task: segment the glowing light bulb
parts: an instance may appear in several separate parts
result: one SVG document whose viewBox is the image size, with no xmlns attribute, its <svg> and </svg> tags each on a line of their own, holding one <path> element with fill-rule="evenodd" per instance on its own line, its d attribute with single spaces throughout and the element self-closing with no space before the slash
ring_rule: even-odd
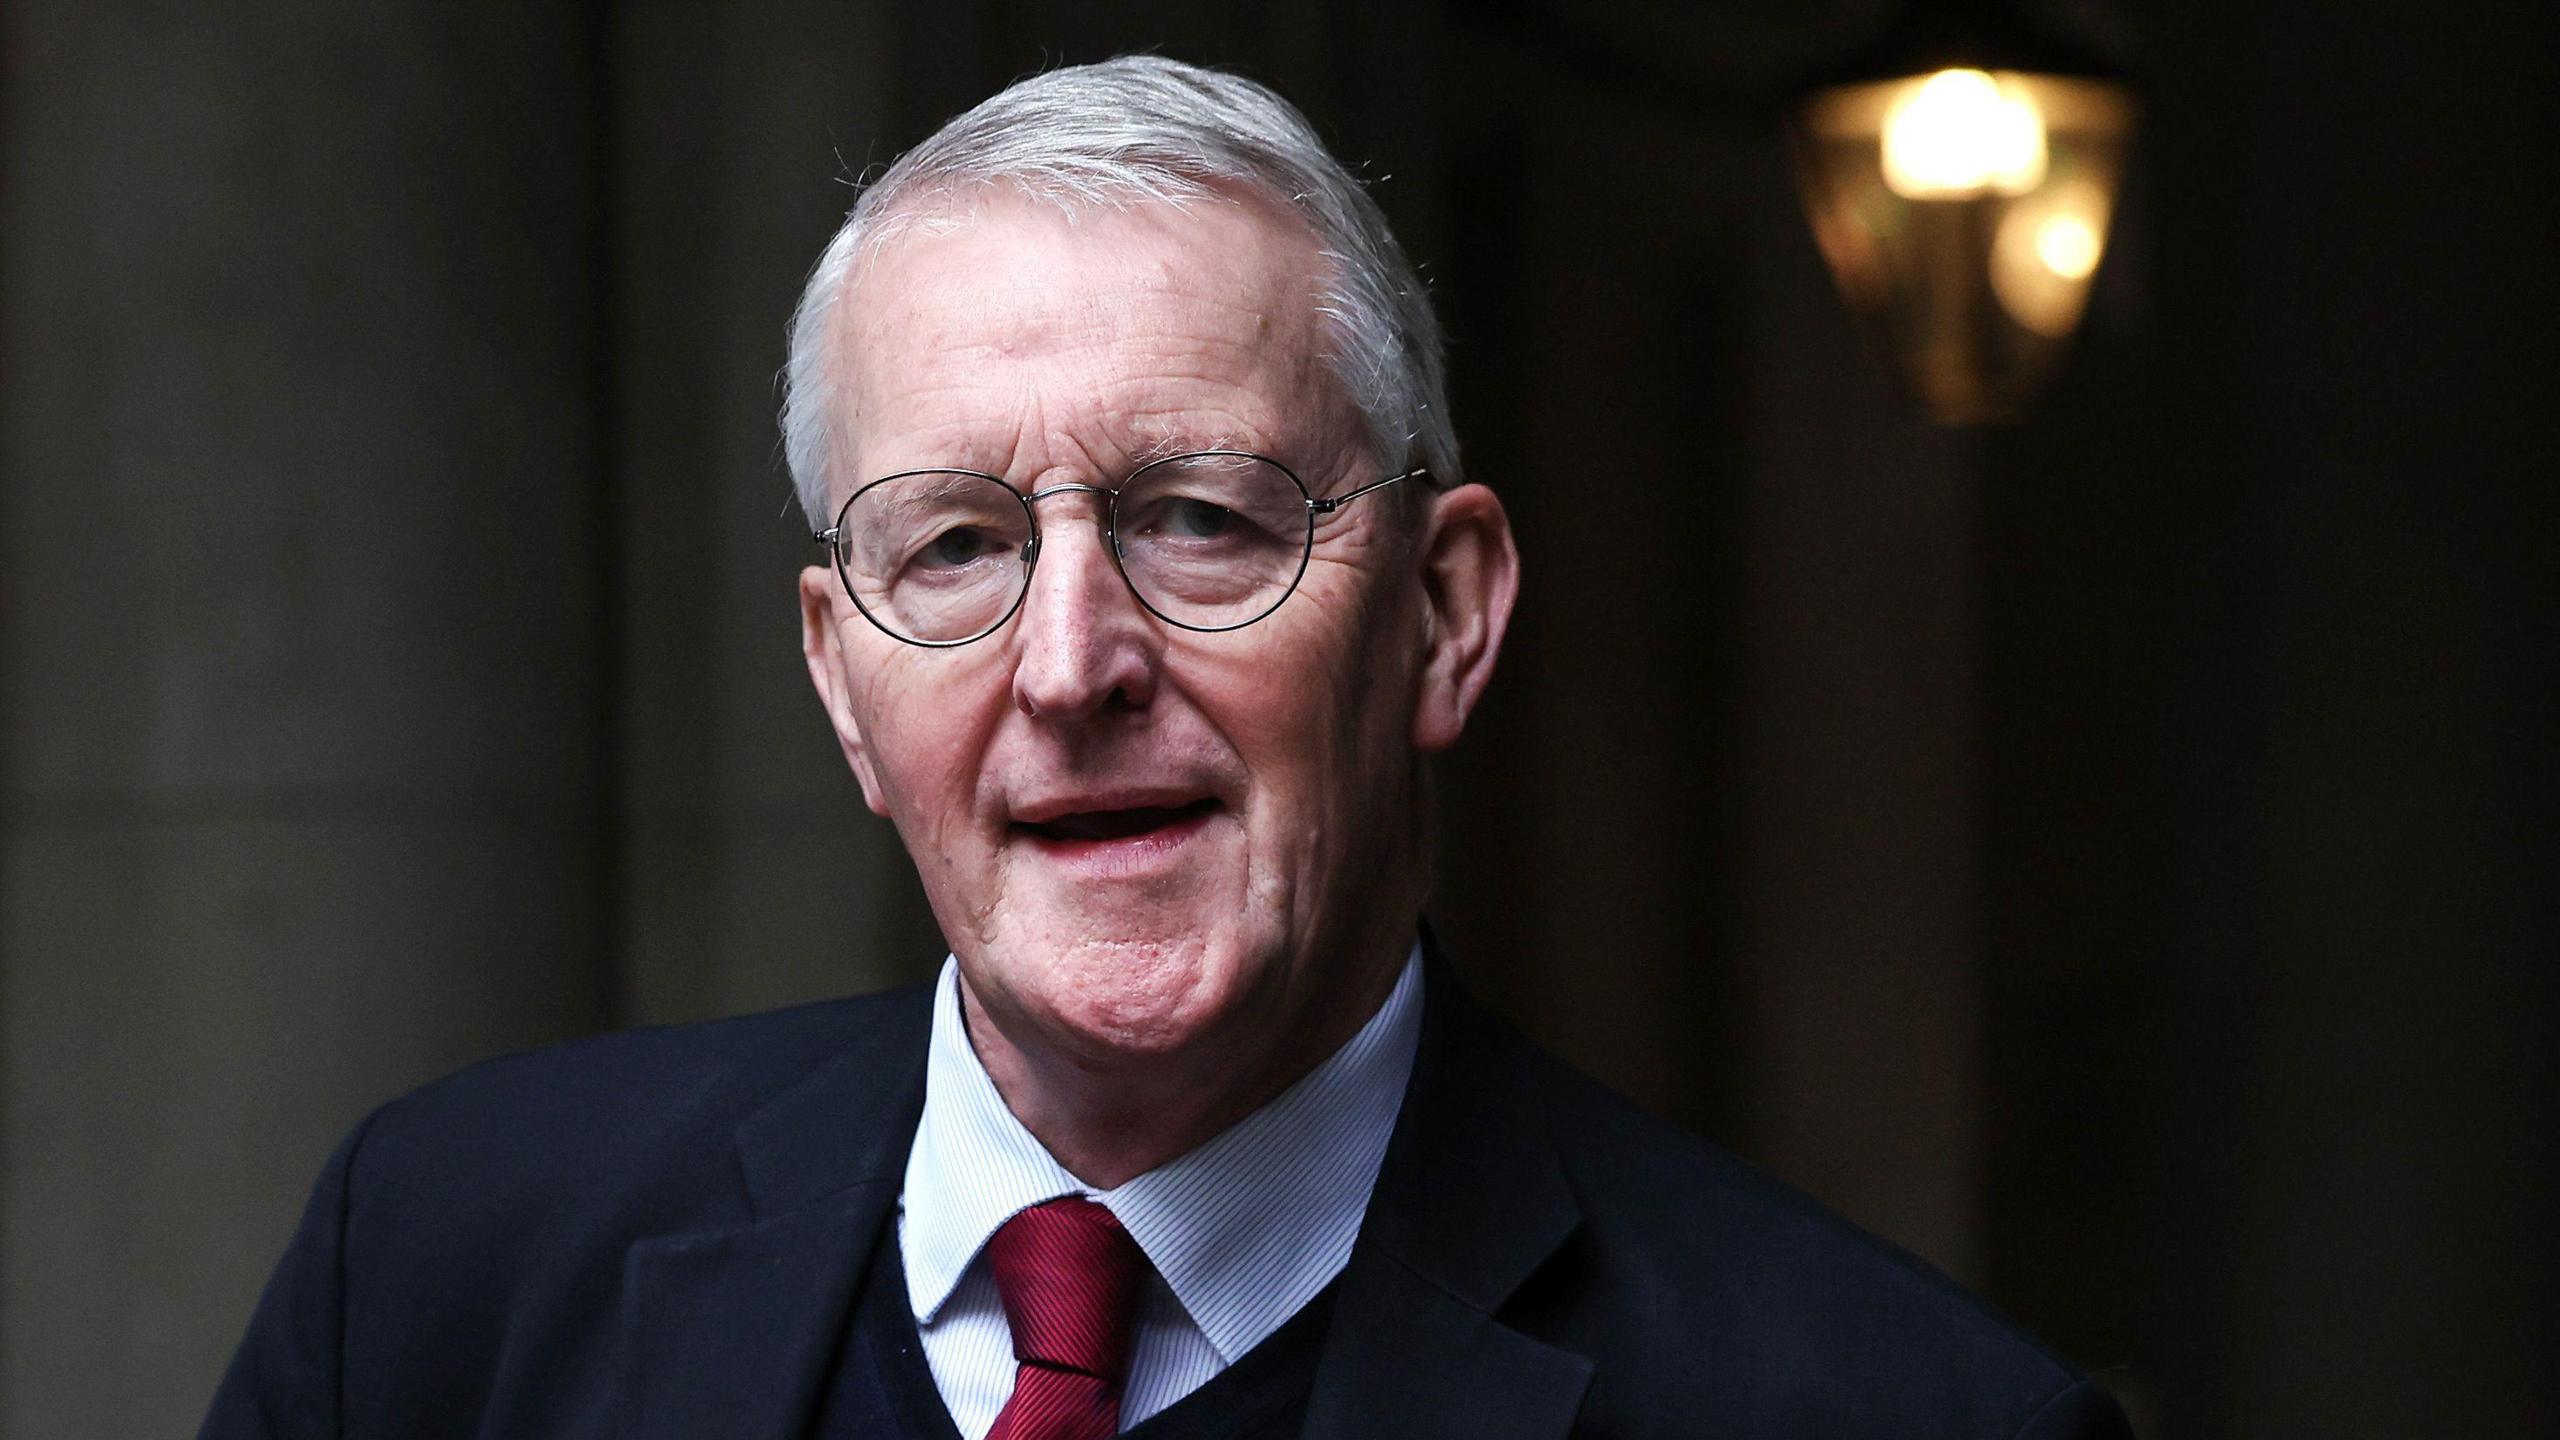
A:
<svg viewBox="0 0 2560 1440">
<path fill-rule="evenodd" d="M 2102 243 L 2098 232 L 2088 219 L 2077 214 L 2054 215 L 2042 221 L 2035 230 L 2034 249 L 2039 260 L 2057 276 L 2074 281 L 2087 279 L 2095 270 L 2101 255 Z"/>
<path fill-rule="evenodd" d="M 2103 257 L 2110 202 L 2104 191 L 2085 181 L 2064 179 L 2010 203 L 2000 221 L 1989 261 L 1993 291 L 2001 305 L 2018 324 L 2040 335 L 2067 336 L 2079 321 L 2090 290 L 2090 282 Z"/>
<path fill-rule="evenodd" d="M 2035 100 L 2021 89 L 2005 86 L 1983 70 L 1947 69 L 1931 75 L 1896 98 L 1885 118 L 1881 140 L 1882 174 L 1891 190 L 1908 199 L 1954 199 L 1992 193 L 2015 197 L 2040 185 L 2047 170 L 2046 124 Z"/>
</svg>

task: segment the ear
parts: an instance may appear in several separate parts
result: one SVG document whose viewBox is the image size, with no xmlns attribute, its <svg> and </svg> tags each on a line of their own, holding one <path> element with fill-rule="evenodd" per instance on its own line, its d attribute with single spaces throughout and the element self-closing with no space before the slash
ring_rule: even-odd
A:
<svg viewBox="0 0 2560 1440">
<path fill-rule="evenodd" d="M 839 740 L 845 758 L 859 782 L 869 809 L 885 818 L 890 814 L 852 705 L 852 671 L 843 633 L 846 618 L 839 608 L 849 604 L 832 571 L 824 566 L 805 567 L 798 580 L 804 656 L 813 684 Z"/>
<path fill-rule="evenodd" d="M 1464 484 L 1434 497 L 1419 555 L 1425 606 L 1424 644 L 1411 741 L 1420 753 L 1438 753 L 1455 744 L 1493 672 L 1518 591 L 1519 559 L 1507 515 L 1497 495 L 1482 484 Z"/>
</svg>

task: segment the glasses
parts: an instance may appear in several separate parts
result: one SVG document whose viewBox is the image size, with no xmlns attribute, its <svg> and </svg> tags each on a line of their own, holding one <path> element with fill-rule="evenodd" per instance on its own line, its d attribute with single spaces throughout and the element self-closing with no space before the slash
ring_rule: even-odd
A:
<svg viewBox="0 0 2560 1440">
<path fill-rule="evenodd" d="M 1295 589 L 1312 551 L 1316 521 L 1368 493 L 1428 474 L 1421 468 L 1390 476 L 1332 498 L 1315 498 L 1286 465 L 1249 451 L 1210 450 L 1167 456 L 1135 469 L 1117 488 L 1071 482 L 1027 494 L 993 475 L 957 469 L 908 470 L 870 482 L 847 497 L 832 527 L 811 537 L 828 548 L 836 573 L 854 604 L 878 629 L 911 645 L 940 648 L 969 644 L 1000 629 L 1022 604 L 1042 544 L 1036 502 L 1078 492 L 1103 497 L 1113 560 L 1141 606 L 1174 626 L 1203 633 L 1236 630 L 1270 615 Z"/>
</svg>

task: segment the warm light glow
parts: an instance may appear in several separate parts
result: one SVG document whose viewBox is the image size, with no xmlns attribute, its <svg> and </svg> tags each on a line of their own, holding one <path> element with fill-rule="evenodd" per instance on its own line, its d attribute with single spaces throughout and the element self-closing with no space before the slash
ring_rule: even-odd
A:
<svg viewBox="0 0 2560 1440">
<path fill-rule="evenodd" d="M 2067 336 L 2078 323 L 2088 295 L 2090 281 L 2102 257 L 2110 203 L 2105 191 L 2090 183 L 2061 180 L 2011 203 L 2001 220 L 1989 259 L 1992 288 L 2001 305 L 2018 324 L 2035 333 L 2056 337 Z"/>
<path fill-rule="evenodd" d="M 1851 81 L 1809 92 L 1797 112 L 1792 148 L 1814 238 L 1849 307 L 1870 330 L 1924 413 L 1941 424 L 1977 424 L 2016 418 L 2054 371 L 2088 309 L 2099 273 L 2110 265 L 2112 211 L 2135 115 L 2122 85 L 2085 76 L 1967 67 Z"/>
<path fill-rule="evenodd" d="M 2102 244 L 2098 232 L 2089 220 L 2077 215 L 2057 215 L 2044 220 L 2036 229 L 2034 247 L 2038 258 L 2056 275 L 2069 280 L 2085 280 L 2094 272 L 2101 255 Z"/>
<path fill-rule="evenodd" d="M 1947 69 L 1918 82 L 1894 101 L 1884 120 L 1881 149 L 1882 174 L 1894 193 L 1910 199 L 1954 199 L 1993 193 L 2011 197 L 2034 189 L 2044 178 L 2048 164 L 2045 120 L 2034 99 L 2021 88 L 2004 85 L 1981 70 Z"/>
</svg>

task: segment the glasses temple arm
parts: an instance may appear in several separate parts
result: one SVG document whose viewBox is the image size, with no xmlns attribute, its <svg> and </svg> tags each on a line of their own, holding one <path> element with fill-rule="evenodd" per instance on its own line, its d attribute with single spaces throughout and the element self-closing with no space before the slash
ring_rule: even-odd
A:
<svg viewBox="0 0 2560 1440">
<path fill-rule="evenodd" d="M 1367 494 L 1405 480 L 1428 477 L 1428 468 L 1417 468 L 1400 474 L 1386 477 L 1336 497 L 1308 500 L 1309 507 L 1315 515 L 1330 515 L 1350 502 Z"/>
</svg>

